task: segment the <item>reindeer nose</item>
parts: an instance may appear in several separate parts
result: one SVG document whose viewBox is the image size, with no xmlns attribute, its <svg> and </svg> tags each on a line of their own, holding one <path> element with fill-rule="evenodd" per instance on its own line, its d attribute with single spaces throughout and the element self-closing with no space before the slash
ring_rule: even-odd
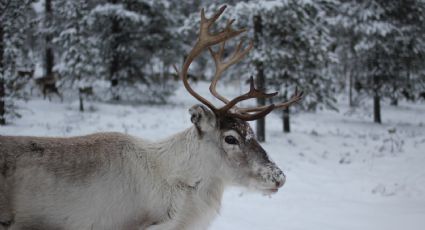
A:
<svg viewBox="0 0 425 230">
<path fill-rule="evenodd" d="M 275 183 L 277 188 L 279 188 L 283 186 L 285 184 L 286 180 L 286 176 L 282 173 L 280 177 Z"/>
</svg>

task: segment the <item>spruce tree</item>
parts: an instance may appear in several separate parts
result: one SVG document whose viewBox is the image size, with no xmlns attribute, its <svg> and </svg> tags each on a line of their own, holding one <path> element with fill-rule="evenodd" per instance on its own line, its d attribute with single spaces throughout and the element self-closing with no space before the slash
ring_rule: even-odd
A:
<svg viewBox="0 0 425 230">
<path fill-rule="evenodd" d="M 29 0 L 21 1 L 22 2 L 16 1 L 0 0 L 0 7 L 1 11 L 0 18 L 0 125 L 5 125 L 8 119 L 21 116 L 17 111 L 16 100 L 23 99 L 25 96 L 22 91 L 27 79 L 22 79 L 17 76 L 17 66 L 21 63 L 17 63 L 19 59 L 23 54 L 22 50 L 25 42 L 25 38 L 24 36 L 29 28 L 30 23 L 29 22 L 28 13 L 31 9 L 30 4 L 33 2 Z"/>
</svg>

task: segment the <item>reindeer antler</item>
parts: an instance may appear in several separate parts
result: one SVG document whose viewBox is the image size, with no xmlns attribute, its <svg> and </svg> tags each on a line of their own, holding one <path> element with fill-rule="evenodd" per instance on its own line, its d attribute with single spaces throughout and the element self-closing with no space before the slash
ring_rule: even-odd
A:
<svg viewBox="0 0 425 230">
<path fill-rule="evenodd" d="M 204 8 L 201 11 L 200 33 L 197 41 L 195 45 L 189 53 L 183 65 L 182 69 L 180 73 L 179 72 L 176 66 L 174 66 L 175 70 L 180 74 L 183 82 L 185 87 L 189 93 L 202 103 L 209 107 L 211 110 L 216 111 L 217 109 L 213 104 L 195 92 L 191 87 L 188 82 L 187 76 L 188 70 L 190 65 L 193 61 L 202 51 L 211 46 L 219 43 L 229 39 L 238 35 L 241 33 L 247 31 L 244 29 L 238 30 L 234 30 L 231 26 L 232 23 L 228 23 L 224 30 L 215 34 L 212 34 L 208 31 L 213 24 L 220 16 L 223 12 L 227 6 L 222 6 L 211 18 L 205 18 Z"/>
<path fill-rule="evenodd" d="M 222 57 L 224 52 L 225 42 L 225 41 L 222 42 L 218 51 L 214 52 L 211 47 L 208 47 L 210 53 L 214 60 L 216 69 L 214 77 L 209 88 L 211 93 L 217 98 L 226 104 L 230 101 L 216 92 L 216 85 L 218 81 L 221 77 L 222 73 L 232 65 L 236 63 L 242 59 L 253 47 L 253 43 L 251 40 L 247 48 L 241 51 L 241 48 L 243 44 L 243 40 L 241 40 L 238 45 L 231 58 L 225 62 L 222 61 Z M 231 24 L 234 20 L 229 20 L 227 24 Z"/>
<path fill-rule="evenodd" d="M 189 53 L 183 65 L 180 73 L 174 64 L 175 70 L 181 77 L 185 87 L 189 93 L 202 103 L 209 107 L 217 116 L 230 116 L 239 118 L 246 121 L 258 119 L 265 116 L 274 109 L 279 108 L 285 108 L 301 100 L 302 96 L 302 92 L 296 91 L 289 101 L 265 106 L 246 108 L 242 108 L 236 107 L 236 104 L 242 101 L 255 98 L 270 98 L 276 95 L 277 92 L 267 94 L 255 88 L 253 77 L 250 78 L 250 91 L 235 98 L 230 101 L 216 92 L 216 86 L 223 72 L 233 65 L 238 62 L 252 49 L 253 45 L 252 40 L 246 48 L 242 50 L 243 40 L 240 41 L 233 54 L 228 60 L 224 62 L 222 57 L 223 55 L 226 41 L 246 31 L 246 29 L 234 30 L 232 27 L 234 20 L 228 20 L 225 28 L 221 31 L 214 34 L 210 33 L 209 29 L 221 15 L 227 6 L 223 6 L 210 18 L 205 17 L 204 9 L 201 10 L 200 32 L 197 42 Z M 216 71 L 210 86 L 210 92 L 225 104 L 222 108 L 217 108 L 209 101 L 194 91 L 189 84 L 187 78 L 189 67 L 195 58 L 207 47 L 215 63 Z M 217 52 L 210 47 L 217 44 L 221 44 Z"/>
</svg>

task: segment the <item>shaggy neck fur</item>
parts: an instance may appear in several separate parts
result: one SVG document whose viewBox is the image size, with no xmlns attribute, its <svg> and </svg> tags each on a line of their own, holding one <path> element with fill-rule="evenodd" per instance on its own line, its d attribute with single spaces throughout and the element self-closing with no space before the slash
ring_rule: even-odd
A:
<svg viewBox="0 0 425 230">
<path fill-rule="evenodd" d="M 145 156 L 149 162 L 149 170 L 152 170 L 151 175 L 157 175 L 159 180 L 165 182 L 166 186 L 170 188 L 171 193 L 169 198 L 172 200 L 170 208 L 175 210 L 168 214 L 170 218 L 175 220 L 180 225 L 171 227 L 171 229 L 189 229 L 189 222 L 197 222 L 197 229 L 204 229 L 200 226 L 207 226 L 218 213 L 220 208 L 223 193 L 225 185 L 228 184 L 228 174 L 226 168 L 226 164 L 223 158 L 218 144 L 214 140 L 218 139 L 205 134 L 201 137 L 195 126 L 175 135 L 158 142 L 149 143 L 147 152 L 149 156 Z"/>
<path fill-rule="evenodd" d="M 213 179 L 215 183 L 225 183 L 226 174 L 223 165 L 224 162 L 219 152 L 218 144 L 210 136 L 205 134 L 201 136 L 194 126 L 184 131 L 174 135 L 164 140 L 154 143 L 151 145 L 154 150 L 152 156 L 153 160 L 156 164 L 160 173 L 167 182 L 171 185 L 180 183 L 184 183 L 189 186 L 194 187 L 205 185 L 212 182 Z"/>
</svg>

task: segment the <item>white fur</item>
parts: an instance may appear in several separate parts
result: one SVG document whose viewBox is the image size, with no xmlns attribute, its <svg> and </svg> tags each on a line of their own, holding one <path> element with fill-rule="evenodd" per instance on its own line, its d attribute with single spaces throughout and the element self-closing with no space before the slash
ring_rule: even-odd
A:
<svg viewBox="0 0 425 230">
<path fill-rule="evenodd" d="M 60 226 L 66 229 L 193 229 L 205 229 L 218 212 L 220 207 L 220 203 L 226 181 L 226 171 L 223 167 L 221 156 L 212 150 L 215 143 L 207 140 L 200 140 L 195 128 L 191 128 L 160 142 L 150 142 L 126 136 L 129 140 L 127 153 L 120 163 L 112 162 L 109 170 L 100 174 L 83 184 L 73 184 L 64 180 L 60 180 L 40 167 L 31 167 L 16 171 L 14 175 L 15 183 L 14 200 L 15 224 L 11 226 L 11 230 L 20 229 L 35 220 L 43 222 L 41 226 Z M 48 220 L 39 219 L 48 217 Z"/>
<path fill-rule="evenodd" d="M 107 152 L 96 152 L 95 171 L 83 171 L 81 175 L 73 170 L 64 172 L 48 171 L 48 167 L 27 162 L 28 158 L 18 158 L 16 170 L 7 180 L 11 182 L 13 202 L 12 208 L 15 223 L 11 225 L 10 230 L 29 229 L 106 229 L 146 229 L 151 230 L 206 229 L 214 217 L 218 214 L 224 189 L 228 185 L 233 184 L 262 189 L 275 189 L 276 181 L 284 182 L 284 175 L 274 164 L 257 154 L 265 154 L 262 149 L 249 149 L 245 152 L 238 146 L 226 144 L 223 140 L 225 135 L 233 135 L 242 142 L 242 137 L 232 130 L 222 131 L 213 128 L 216 122 L 211 122 L 212 115 L 206 115 L 206 110 L 200 111 L 195 126 L 161 141 L 152 142 L 122 134 L 110 133 L 101 133 L 75 139 L 46 139 L 12 137 L 11 145 L 3 148 L 0 143 L 0 152 L 19 149 L 12 144 L 20 140 L 24 143 L 40 143 L 40 146 L 54 146 L 60 140 L 62 145 L 73 145 L 82 139 L 87 146 L 94 146 Z M 74 159 L 78 161 L 91 150 L 81 149 Z M 54 167 L 65 167 L 68 162 L 59 161 L 53 163 Z M 34 151 L 38 150 L 36 145 L 31 145 Z M 209 132 L 202 132 L 199 127 Z M 4 139 L 5 144 L 9 139 Z"/>
</svg>

